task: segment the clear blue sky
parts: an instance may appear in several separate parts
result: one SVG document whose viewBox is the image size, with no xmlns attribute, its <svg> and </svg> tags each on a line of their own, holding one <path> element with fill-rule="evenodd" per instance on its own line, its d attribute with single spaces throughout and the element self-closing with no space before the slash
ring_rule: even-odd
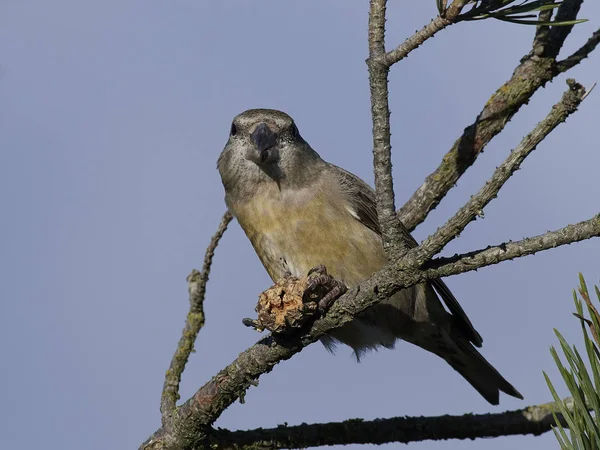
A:
<svg viewBox="0 0 600 450">
<path fill-rule="evenodd" d="M 181 332 L 188 306 L 185 276 L 202 262 L 203 252 L 225 208 L 215 161 L 225 143 L 232 117 L 246 108 L 265 107 L 285 110 L 295 118 L 303 135 L 322 156 L 372 182 L 369 98 L 366 67 L 367 1 L 260 2 L 3 0 L 0 4 L 0 304 L 1 389 L 0 447 L 8 449 L 133 449 L 159 426 L 159 398 L 164 374 Z M 357 365 L 346 348 L 333 357 L 317 344 L 279 366 L 248 392 L 245 405 L 233 404 L 216 425 L 237 428 L 391 416 L 500 411 L 547 401 L 551 398 L 540 372 L 548 370 L 561 388 L 548 349 L 555 341 L 554 326 L 574 342 L 580 342 L 570 294 L 582 270 L 591 284 L 599 281 L 600 240 L 593 240 L 448 279 L 448 283 L 484 338 L 483 354 L 525 395 L 525 402 L 502 396 L 500 407 L 491 407 L 443 361 L 407 344 L 373 354 Z M 399 205 L 415 190 L 530 47 L 534 28 L 487 21 L 461 24 L 441 33 L 391 71 L 391 96 L 394 171 Z M 444 252 L 450 254 L 540 233 L 591 217 L 598 212 L 600 155 L 598 148 L 600 93 L 594 92 L 574 115 L 540 146 L 476 223 Z M 238 225 L 233 223 L 217 252 L 206 301 L 207 321 L 182 382 L 184 399 L 260 337 L 240 323 L 252 314 L 258 294 L 271 283 Z M 478 188 L 533 125 L 543 118 L 565 89 L 564 76 L 540 91 L 507 127 L 415 235 L 421 240 L 446 220 Z M 388 43 L 396 45 L 435 15 L 435 1 L 390 2 Z M 543 437 L 413 444 L 414 449 L 557 448 L 552 434 Z M 568 41 L 567 51 L 577 48 L 600 24 L 600 5 L 588 0 L 581 13 L 592 21 L 578 26 Z M 600 77 L 600 54 L 595 54 L 570 74 L 588 87 Z"/>
</svg>

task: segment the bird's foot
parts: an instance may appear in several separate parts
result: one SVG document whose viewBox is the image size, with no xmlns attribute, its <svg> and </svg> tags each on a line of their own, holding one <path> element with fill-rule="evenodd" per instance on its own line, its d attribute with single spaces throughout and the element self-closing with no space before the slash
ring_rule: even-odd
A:
<svg viewBox="0 0 600 450">
<path fill-rule="evenodd" d="M 327 272 L 325 265 L 320 265 L 311 269 L 308 273 L 308 283 L 303 295 L 303 302 L 317 301 L 318 311 L 322 314 L 330 307 L 333 302 L 347 291 L 347 286 L 342 282 L 333 278 Z"/>
</svg>

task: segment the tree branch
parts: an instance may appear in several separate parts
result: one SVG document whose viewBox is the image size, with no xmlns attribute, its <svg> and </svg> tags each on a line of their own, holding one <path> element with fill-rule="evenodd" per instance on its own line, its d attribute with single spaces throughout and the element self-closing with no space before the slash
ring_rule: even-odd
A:
<svg viewBox="0 0 600 450">
<path fill-rule="evenodd" d="M 276 364 L 291 357 L 332 330 L 350 321 L 367 308 L 389 297 L 401 289 L 440 277 L 455 275 L 559 246 L 600 236 L 600 213 L 589 220 L 535 237 L 449 258 L 441 258 L 430 261 L 424 270 L 417 270 L 407 265 L 403 258 L 395 264 L 386 266 L 370 278 L 351 289 L 336 301 L 326 315 L 316 320 L 308 330 L 285 338 L 273 335 L 267 336 L 239 355 L 237 359 L 214 377 L 174 412 L 165 425 L 151 436 L 140 448 L 146 450 L 188 449 L 199 443 L 206 443 L 211 433 L 210 427 L 223 411 L 237 399 L 242 400 L 247 389 L 252 385 L 256 385 L 260 375 L 270 372 Z"/>
<path fill-rule="evenodd" d="M 373 125 L 373 159 L 378 217 L 382 232 L 383 247 L 389 260 L 396 259 L 403 255 L 409 248 L 405 238 L 406 232 L 398 219 L 395 206 L 392 170 L 388 74 L 391 66 L 402 59 L 436 33 L 453 22 L 467 2 L 466 0 L 454 0 L 445 12 L 444 17 L 439 16 L 391 52 L 385 54 L 385 28 L 387 0 L 371 0 L 370 5 L 368 30 L 369 56 L 367 60 L 371 98 L 371 109 Z"/>
<path fill-rule="evenodd" d="M 520 143 L 501 165 L 497 167 L 494 173 L 477 194 L 473 195 L 467 203 L 449 220 L 432 235 L 425 240 L 418 248 L 413 251 L 417 267 L 430 259 L 455 238 L 460 235 L 468 224 L 482 214 L 483 209 L 492 199 L 496 198 L 499 191 L 519 167 L 525 159 L 558 125 L 566 120 L 568 116 L 575 112 L 587 94 L 585 88 L 572 79 L 568 79 L 567 83 L 569 87 L 559 102 L 555 104 L 550 112 Z"/>
<path fill-rule="evenodd" d="M 531 52 L 521 59 L 511 78 L 498 89 L 486 103 L 473 124 L 468 126 L 446 154 L 437 169 L 430 174 L 399 211 L 399 218 L 408 230 L 413 230 L 418 224 L 422 223 L 429 212 L 434 209 L 467 169 L 472 165 L 488 143 L 498 134 L 523 105 L 527 104 L 535 92 L 562 72 L 558 67 L 556 58 L 572 26 L 558 26 L 556 27 L 538 27 Z M 559 9 L 555 21 L 575 20 L 582 0 L 565 0 Z"/>
<path fill-rule="evenodd" d="M 385 52 L 385 26 L 386 0 L 371 0 L 370 5 L 368 31 L 369 57 L 367 61 L 371 96 L 371 110 L 373 126 L 373 163 L 375 180 L 377 211 L 382 233 L 383 246 L 389 260 L 401 256 L 409 248 L 403 237 L 402 226 L 397 217 L 395 208 L 391 157 L 389 96 L 388 83 L 389 65 L 380 63 L 380 58 Z"/>
<path fill-rule="evenodd" d="M 193 348 L 197 336 L 205 321 L 203 306 L 207 284 L 216 247 L 232 219 L 232 214 L 228 210 L 223 216 L 216 232 L 212 237 L 206 250 L 201 273 L 195 269 L 187 276 L 190 307 L 179 343 L 166 374 L 161 397 L 160 410 L 165 424 L 168 416 L 172 414 L 176 407 L 176 403 L 179 398 L 179 386 L 181 377 Z"/>
<path fill-rule="evenodd" d="M 217 430 L 210 441 L 220 448 L 239 450 L 260 448 L 266 450 L 305 448 L 331 445 L 404 443 L 431 440 L 464 439 L 486 438 L 515 435 L 539 435 L 551 430 L 556 423 L 552 413 L 559 413 L 559 408 L 554 402 L 506 412 L 490 414 L 467 414 L 460 416 L 447 415 L 434 417 L 398 417 L 368 421 L 357 419 L 321 424 L 304 424 L 296 426 L 279 426 L 275 428 L 237 431 Z M 572 398 L 566 400 L 572 404 Z"/>
<path fill-rule="evenodd" d="M 581 62 L 584 59 L 588 57 L 590 53 L 594 50 L 600 41 L 600 29 L 597 29 L 592 35 L 584 45 L 571 55 L 563 60 L 557 63 L 557 70 L 561 73 L 565 72 Z"/>
<path fill-rule="evenodd" d="M 573 25 L 566 26 L 555 26 L 551 27 L 544 40 L 544 49 L 541 56 L 547 56 L 555 59 L 558 55 L 566 39 L 572 30 Z M 557 10 L 554 22 L 561 22 L 575 20 L 581 7 L 583 0 L 564 0 Z"/>
<path fill-rule="evenodd" d="M 538 252 L 600 236 L 600 213 L 590 219 L 573 225 L 569 225 L 556 231 L 548 232 L 542 235 L 513 242 L 512 241 L 470 252 L 449 257 L 436 258 L 425 264 L 424 268 L 428 278 L 436 276 L 443 277 L 454 275 L 474 270 L 517 258 L 534 254 Z"/>
<path fill-rule="evenodd" d="M 388 68 L 408 56 L 408 54 L 417 48 L 434 35 L 448 26 L 454 23 L 467 1 L 463 0 L 454 0 L 451 5 L 447 8 L 443 17 L 439 16 L 435 18 L 428 24 L 407 39 L 400 45 L 394 49 L 382 55 L 380 63 L 388 67 Z"/>
<path fill-rule="evenodd" d="M 550 26 L 538 25 L 540 26 L 536 26 L 536 30 L 532 46 L 534 53 L 538 47 L 541 52 L 547 39 L 548 34 L 551 28 Z M 539 13 L 538 18 L 540 22 L 545 23 L 550 22 L 555 9 L 547 9 L 549 10 L 544 10 Z"/>
</svg>

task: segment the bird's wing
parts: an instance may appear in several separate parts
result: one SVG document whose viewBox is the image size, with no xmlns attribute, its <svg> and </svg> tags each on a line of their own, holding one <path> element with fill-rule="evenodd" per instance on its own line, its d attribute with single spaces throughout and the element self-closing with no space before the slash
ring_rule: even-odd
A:
<svg viewBox="0 0 600 450">
<path fill-rule="evenodd" d="M 381 236 L 381 230 L 377 216 L 375 193 L 372 188 L 358 177 L 351 173 L 337 166 L 331 164 L 332 169 L 339 178 L 341 184 L 349 199 L 356 214 L 355 217 L 364 225 Z M 443 280 L 438 278 L 430 281 L 431 283 L 440 296 L 455 319 L 458 326 L 464 334 L 464 336 L 476 346 L 481 347 L 482 343 L 482 339 L 480 335 L 474 328 L 471 322 L 457 300 L 447 286 Z M 408 231 L 402 226 L 403 237 L 410 248 L 418 247 L 418 243 Z"/>
</svg>

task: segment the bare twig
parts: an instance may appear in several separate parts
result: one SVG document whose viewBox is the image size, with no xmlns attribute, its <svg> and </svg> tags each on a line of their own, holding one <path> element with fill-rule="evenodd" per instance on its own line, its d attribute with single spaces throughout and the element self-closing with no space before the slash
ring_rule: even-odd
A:
<svg viewBox="0 0 600 450">
<path fill-rule="evenodd" d="M 276 364 L 291 357 L 332 330 L 350 321 L 367 308 L 389 297 L 401 289 L 433 279 L 463 273 L 548 249 L 600 236 L 600 214 L 589 220 L 538 236 L 450 258 L 441 258 L 430 261 L 423 270 L 417 270 L 406 265 L 403 258 L 395 264 L 386 266 L 369 279 L 354 287 L 336 301 L 325 316 L 317 320 L 305 334 L 289 336 L 284 342 L 272 335 L 267 336 L 247 350 L 241 353 L 235 361 L 220 372 L 174 412 L 169 421 L 142 445 L 140 449 L 186 449 L 209 438 L 211 431 L 210 427 L 223 411 L 237 399 L 242 399 L 247 389 L 256 382 L 260 375 L 270 372 Z"/>
<path fill-rule="evenodd" d="M 385 40 L 386 0 L 371 0 L 370 4 L 368 33 L 369 55 L 367 62 L 369 70 L 369 81 L 371 96 L 371 109 L 373 125 L 373 159 L 378 216 L 382 231 L 383 245 L 389 259 L 395 259 L 401 256 L 408 248 L 405 237 L 406 233 L 402 225 L 398 220 L 395 208 L 391 155 L 391 140 L 388 77 L 390 67 L 403 58 L 440 30 L 453 23 L 466 3 L 466 0 L 454 0 L 445 11 L 444 17 L 438 16 L 422 29 L 406 40 L 400 46 L 388 53 L 385 52 Z"/>
<path fill-rule="evenodd" d="M 379 58 L 385 53 L 385 24 L 386 0 L 371 0 L 370 4 L 368 33 L 369 51 L 369 57 L 367 61 L 369 72 L 369 80 L 371 96 L 371 110 L 373 126 L 373 163 L 374 169 L 378 218 L 381 228 L 384 248 L 389 259 L 401 256 L 409 248 L 403 237 L 402 226 L 396 215 L 394 197 L 391 156 L 389 95 L 388 86 L 388 80 L 389 66 L 379 62 Z"/>
<path fill-rule="evenodd" d="M 437 169 L 430 174 L 399 211 L 399 218 L 408 230 L 413 230 L 416 226 L 424 221 L 428 213 L 436 207 L 467 169 L 472 165 L 488 143 L 498 134 L 523 105 L 527 104 L 535 92 L 562 72 L 557 65 L 557 55 L 572 27 L 567 26 L 559 27 L 539 27 L 530 53 L 521 59 L 511 78 L 498 89 L 486 103 L 473 124 L 468 126 L 446 154 Z M 555 21 L 575 20 L 582 0 L 566 0 L 559 9 Z"/>
<path fill-rule="evenodd" d="M 201 273 L 194 269 L 187 278 L 189 295 L 190 307 L 186 320 L 185 326 L 176 351 L 171 361 L 170 366 L 166 373 L 161 399 L 160 409 L 165 425 L 167 417 L 175 411 L 176 403 L 179 398 L 179 386 L 182 374 L 193 348 L 197 336 L 205 321 L 203 306 L 205 294 L 215 250 L 229 223 L 232 219 L 231 212 L 226 212 L 223 216 L 216 232 L 212 237 L 206 250 Z"/>
<path fill-rule="evenodd" d="M 451 5 L 447 8 L 443 17 L 439 16 L 435 18 L 428 24 L 408 38 L 400 45 L 394 49 L 380 56 L 380 63 L 389 67 L 403 59 L 414 50 L 437 33 L 450 25 L 454 23 L 467 1 L 463 0 L 454 0 Z"/>
<path fill-rule="evenodd" d="M 592 35 L 585 44 L 572 54 L 563 60 L 557 63 L 557 70 L 562 73 L 570 69 L 581 62 L 583 59 L 587 58 L 592 51 L 594 51 L 597 46 L 600 42 L 600 29 L 597 29 Z"/>
<path fill-rule="evenodd" d="M 422 242 L 418 249 L 413 250 L 416 260 L 416 265 L 419 266 L 436 254 L 452 240 L 461 234 L 465 227 L 483 213 L 483 209 L 492 199 L 496 198 L 499 191 L 527 157 L 558 125 L 566 120 L 568 116 L 575 112 L 586 95 L 586 91 L 584 87 L 570 78 L 567 82 L 569 87 L 558 103 L 553 106 L 551 111 L 520 143 L 501 165 L 497 168 L 492 176 L 477 194 L 473 195 L 470 199 L 446 224 L 441 227 L 432 235 Z"/>
<path fill-rule="evenodd" d="M 447 415 L 434 417 L 399 417 L 367 421 L 359 419 L 352 419 L 341 422 L 318 424 L 304 424 L 296 426 L 279 426 L 275 428 L 238 431 L 217 430 L 210 441 L 220 448 L 240 450 L 245 449 L 288 449 L 316 447 L 330 445 L 404 443 L 430 440 L 469 439 L 516 435 L 539 435 L 551 430 L 556 423 L 551 412 L 559 412 L 558 406 L 554 403 L 531 406 L 522 409 L 491 414 L 467 414 L 460 416 Z M 573 399 L 564 399 L 572 403 Z"/>
<path fill-rule="evenodd" d="M 508 242 L 474 251 L 449 257 L 436 258 L 425 264 L 424 268 L 428 278 L 432 276 L 443 277 L 466 272 L 474 268 L 485 267 L 509 260 L 534 254 L 538 252 L 600 236 L 600 213 L 590 219 L 538 236 L 529 238 L 514 242 Z"/>
</svg>

